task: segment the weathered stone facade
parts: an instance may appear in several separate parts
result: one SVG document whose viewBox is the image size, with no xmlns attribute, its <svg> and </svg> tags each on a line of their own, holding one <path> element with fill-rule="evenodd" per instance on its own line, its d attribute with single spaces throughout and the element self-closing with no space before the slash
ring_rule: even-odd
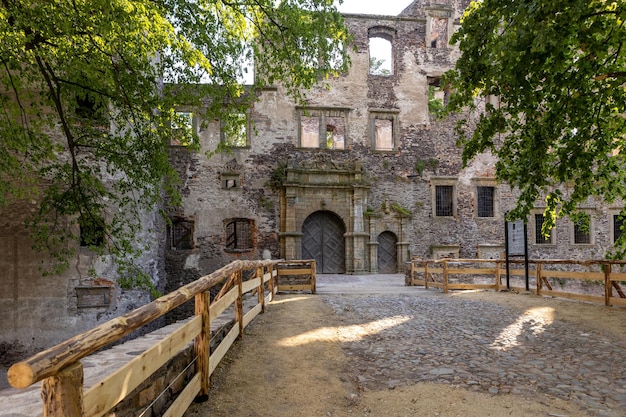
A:
<svg viewBox="0 0 626 417">
<path fill-rule="evenodd" d="M 456 28 L 467 1 L 416 1 L 398 16 L 346 15 L 346 21 L 354 37 L 355 50 L 351 52 L 352 67 L 348 73 L 328 81 L 328 88 L 322 87 L 306 92 L 306 106 L 300 106 L 288 97 L 280 86 L 264 91 L 248 115 L 250 122 L 247 145 L 210 158 L 175 148 L 185 180 L 184 216 L 194 222 L 194 248 L 173 251 L 187 261 L 175 275 L 201 274 L 237 258 L 258 258 L 268 253 L 275 258 L 317 257 L 319 272 L 374 273 L 393 265 L 398 272 L 413 255 L 426 258 L 443 256 L 496 257 L 504 252 L 504 213 L 514 207 L 516 192 L 495 180 L 495 160 L 489 155 L 483 155 L 462 168 L 461 151 L 456 145 L 455 118 L 437 119 L 429 110 L 429 87 L 436 87 L 442 74 L 453 66 L 460 52 L 446 41 Z M 560 220 L 551 244 L 535 244 L 534 219 L 529 219 L 530 257 L 602 257 L 612 242 L 612 220 L 607 209 L 591 205 L 592 229 L 591 244 L 575 243 L 571 221 Z M 370 74 L 369 40 L 375 36 L 390 41 L 393 62 L 391 74 Z M 233 219 L 246 219 L 255 236 L 242 250 L 229 249 L 227 223 Z M 200 134 L 203 151 L 213 151 L 221 139 L 219 123 L 212 121 Z M 449 198 L 449 212 L 439 213 L 438 197 Z M 484 204 L 483 192 L 487 192 L 487 211 L 477 206 Z M 326 262 L 334 254 L 342 259 Z"/>
<path fill-rule="evenodd" d="M 346 21 L 354 37 L 350 71 L 306 93 L 306 107 L 292 100 L 281 86 L 264 90 L 249 113 L 246 145 L 207 157 L 224 138 L 217 120 L 194 120 L 201 143 L 201 152 L 193 153 L 180 146 L 171 146 L 171 159 L 181 176 L 182 207 L 170 212 L 173 224 L 168 231 L 155 213 L 145 214 L 146 240 L 153 246 L 140 263 L 162 290 L 169 291 L 237 259 L 314 257 L 321 272 L 368 273 L 401 271 L 410 257 L 498 257 L 504 250 L 504 214 L 515 205 L 516 192 L 495 180 L 495 162 L 490 155 L 482 155 L 464 169 L 454 130 L 455 118 L 437 119 L 429 109 L 429 95 L 443 73 L 454 65 L 460 51 L 446 42 L 459 24 L 459 17 L 469 0 L 417 0 L 398 16 L 346 15 Z M 22 226 L 23 214 L 35 209 L 31 202 L 11 206 L 1 213 L 5 223 L 0 225 L 0 262 L 4 272 L 0 281 L 0 343 L 26 346 L 29 351 L 57 342 L 148 301 L 147 293 L 119 291 L 112 266 L 95 260 L 84 248 L 64 275 L 43 278 L 38 268 L 42 257 L 32 251 Z M 537 244 L 534 216 L 529 221 L 529 246 L 531 258 L 602 258 L 614 240 L 614 216 L 620 207 L 607 207 L 591 200 L 585 210 L 592 216 L 589 243 L 577 243 L 571 221 L 560 219 L 550 242 Z M 391 43 L 391 74 L 370 74 L 369 38 L 381 38 Z M 103 299 L 102 306 L 79 307 L 80 287 L 86 287 L 83 296 Z M 95 264 L 95 275 L 88 270 Z"/>
</svg>

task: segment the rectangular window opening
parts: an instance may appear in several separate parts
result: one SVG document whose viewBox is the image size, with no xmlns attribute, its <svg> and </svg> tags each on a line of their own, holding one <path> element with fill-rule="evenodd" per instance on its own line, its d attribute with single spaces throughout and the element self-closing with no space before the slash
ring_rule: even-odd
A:
<svg viewBox="0 0 626 417">
<path fill-rule="evenodd" d="M 436 204 L 435 208 L 435 212 L 436 216 L 447 217 L 453 216 L 453 195 L 454 187 L 450 185 L 438 185 L 435 189 Z"/>
<path fill-rule="evenodd" d="M 546 237 L 542 234 L 542 230 L 545 219 L 543 214 L 535 214 L 535 244 L 552 244 L 552 234 Z"/>
<path fill-rule="evenodd" d="M 624 224 L 624 220 L 620 218 L 620 215 L 616 214 L 617 215 L 613 215 L 613 243 L 614 243 L 621 237 L 623 232 L 622 228 Z"/>
<path fill-rule="evenodd" d="M 227 251 L 248 251 L 254 248 L 254 237 L 253 233 L 254 229 L 254 224 L 252 220 L 246 219 L 232 219 L 226 223 L 225 247 Z"/>
<path fill-rule="evenodd" d="M 477 186 L 477 213 L 478 217 L 494 217 L 494 211 L 495 213 L 494 205 L 495 187 L 485 186 Z"/>
<path fill-rule="evenodd" d="M 374 132 L 375 150 L 383 150 L 390 151 L 394 149 L 393 130 L 393 121 L 385 119 L 374 119 Z"/>
</svg>

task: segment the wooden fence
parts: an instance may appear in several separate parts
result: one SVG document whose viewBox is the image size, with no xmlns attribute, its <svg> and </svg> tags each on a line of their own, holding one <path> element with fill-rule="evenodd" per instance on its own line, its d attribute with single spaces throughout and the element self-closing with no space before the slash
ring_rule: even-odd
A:
<svg viewBox="0 0 626 417">
<path fill-rule="evenodd" d="M 579 300 L 626 307 L 626 296 L 619 284 L 626 282 L 626 273 L 620 271 L 626 266 L 626 261 L 598 260 L 581 261 L 573 260 L 529 260 L 529 280 L 533 281 L 534 287 L 531 291 L 538 295 L 559 297 Z M 442 289 L 445 294 L 450 290 L 471 289 L 491 289 L 498 291 L 507 288 L 502 283 L 502 277 L 506 277 L 505 260 L 483 259 L 452 259 L 430 260 L 413 259 L 410 263 L 410 275 L 407 285 L 418 285 Z M 587 282 L 592 290 L 596 288 L 600 294 L 579 293 L 568 291 L 555 291 L 554 286 L 555 280 L 565 289 L 567 282 Z M 510 260 L 509 277 L 525 277 L 526 272 L 522 260 Z M 511 286 L 512 290 L 525 291 L 525 287 Z M 454 282 L 463 280 L 473 282 Z M 484 283 L 474 283 L 480 280 Z M 451 279 L 453 277 L 461 279 Z"/>
<path fill-rule="evenodd" d="M 298 274 L 304 276 L 308 286 L 303 285 L 297 289 L 315 290 L 315 261 L 286 261 L 236 261 L 144 306 L 83 333 L 14 365 L 8 370 L 8 378 L 11 385 L 17 388 L 25 388 L 42 380 L 43 417 L 97 417 L 105 415 L 137 387 L 190 343 L 194 344 L 195 368 L 193 377 L 163 415 L 168 417 L 181 416 L 195 398 L 208 399 L 209 378 L 234 341 L 242 336 L 244 328 L 260 313 L 264 312 L 267 304 L 281 288 L 279 277 L 284 266 L 290 268 L 290 275 Z M 120 340 L 124 336 L 164 315 L 193 298 L 195 301 L 195 316 L 185 324 L 105 378 L 97 382 L 83 394 L 83 368 L 80 360 L 100 349 Z M 210 349 L 210 324 L 230 306 L 234 306 L 234 325 L 215 349 Z M 243 294 L 257 293 L 257 303 L 245 314 L 243 307 Z M 211 301 L 209 289 L 222 284 L 220 292 Z M 244 272 L 250 279 L 243 280 Z"/>
</svg>

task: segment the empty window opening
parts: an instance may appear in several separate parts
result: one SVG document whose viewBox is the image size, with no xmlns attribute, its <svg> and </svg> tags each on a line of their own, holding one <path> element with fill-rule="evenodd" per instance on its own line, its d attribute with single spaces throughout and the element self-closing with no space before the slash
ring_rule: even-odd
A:
<svg viewBox="0 0 626 417">
<path fill-rule="evenodd" d="M 443 18 L 439 18 L 433 17 L 431 19 L 430 36 L 429 43 L 431 48 L 446 48 L 448 43 L 448 19 Z"/>
<path fill-rule="evenodd" d="M 231 147 L 240 148 L 248 146 L 248 130 L 247 115 L 244 113 L 237 113 L 229 116 L 229 120 L 222 125 L 222 140 L 227 146 Z"/>
<path fill-rule="evenodd" d="M 83 215 L 78 220 L 80 231 L 80 247 L 102 247 L 104 244 L 105 231 L 104 222 L 101 218 L 87 215 Z"/>
<path fill-rule="evenodd" d="M 448 91 L 442 88 L 441 81 L 441 77 L 427 77 L 428 87 L 428 108 L 430 113 L 436 115 L 440 114 L 443 110 L 448 101 L 449 97 Z"/>
<path fill-rule="evenodd" d="M 188 146 L 194 144 L 197 140 L 194 125 L 194 115 L 190 112 L 175 112 L 171 121 L 171 139 L 170 144 L 174 146 Z"/>
<path fill-rule="evenodd" d="M 226 221 L 225 234 L 225 247 L 227 251 L 247 251 L 252 249 L 254 245 L 253 233 L 254 229 L 254 221 L 249 219 L 231 219 Z"/>
<path fill-rule="evenodd" d="M 341 150 L 345 149 L 345 129 L 344 122 L 343 118 L 331 117 L 327 117 L 326 120 L 327 123 L 326 128 L 326 149 L 332 149 Z"/>
<path fill-rule="evenodd" d="M 374 119 L 374 130 L 375 150 L 394 150 L 393 129 L 393 121 L 385 119 Z"/>
<path fill-rule="evenodd" d="M 552 244 L 552 232 L 548 236 L 544 236 L 542 230 L 545 219 L 543 214 L 535 214 L 535 244 Z"/>
<path fill-rule="evenodd" d="M 376 75 L 387 76 L 393 74 L 393 50 L 391 41 L 381 37 L 369 37 L 369 73 L 372 75 Z"/>
<path fill-rule="evenodd" d="M 477 186 L 477 217 L 494 217 L 495 188 L 490 186 Z"/>
<path fill-rule="evenodd" d="M 346 122 L 348 109 L 329 108 L 331 109 L 301 109 L 299 116 L 299 147 L 304 148 L 343 150 L 347 148 Z"/>
<path fill-rule="evenodd" d="M 624 221 L 620 216 L 619 214 L 615 214 L 614 216 L 613 214 L 613 243 L 614 243 L 622 236 L 623 230 Z"/>
<path fill-rule="evenodd" d="M 238 174 L 222 174 L 222 188 L 225 189 L 236 189 L 240 187 L 240 175 Z"/>
<path fill-rule="evenodd" d="M 436 216 L 440 216 L 444 217 L 449 216 L 453 216 L 453 205 L 454 187 L 450 185 L 437 185 L 435 191 L 435 199 L 436 197 L 435 212 Z"/>
<path fill-rule="evenodd" d="M 318 148 L 320 143 L 319 140 L 320 128 L 319 130 L 320 122 L 320 117 L 302 116 L 301 119 L 301 147 L 306 148 Z"/>
<path fill-rule="evenodd" d="M 193 243 L 194 221 L 185 219 L 175 218 L 177 219 L 171 219 L 170 232 L 170 248 L 176 250 L 183 250 L 192 249 L 194 245 Z"/>
</svg>

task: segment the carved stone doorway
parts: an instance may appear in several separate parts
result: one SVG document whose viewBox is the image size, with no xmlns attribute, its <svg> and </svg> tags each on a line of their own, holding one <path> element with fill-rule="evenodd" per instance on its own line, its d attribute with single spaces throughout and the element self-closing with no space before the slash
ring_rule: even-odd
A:
<svg viewBox="0 0 626 417">
<path fill-rule="evenodd" d="M 318 211 L 307 217 L 302 226 L 302 254 L 304 259 L 316 259 L 317 273 L 345 273 L 345 227 L 343 221 L 336 215 L 329 211 Z"/>
</svg>

